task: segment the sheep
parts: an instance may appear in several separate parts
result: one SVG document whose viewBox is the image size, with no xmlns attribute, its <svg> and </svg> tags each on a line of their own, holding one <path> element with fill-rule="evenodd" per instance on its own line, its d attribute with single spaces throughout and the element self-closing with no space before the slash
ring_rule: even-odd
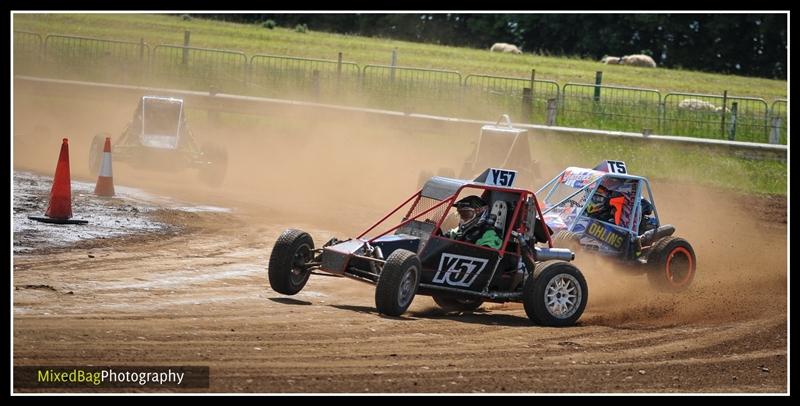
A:
<svg viewBox="0 0 800 406">
<path fill-rule="evenodd" d="M 605 64 L 620 64 L 621 59 L 620 57 L 610 56 L 607 55 L 602 58 L 600 62 L 601 62 Z"/>
<path fill-rule="evenodd" d="M 516 45 L 504 43 L 494 43 L 490 49 L 491 52 L 498 52 L 518 54 L 522 54 L 522 52 Z"/>
<path fill-rule="evenodd" d="M 645 67 L 650 67 L 655 68 L 656 64 L 654 60 L 649 56 L 640 54 L 636 54 L 632 55 L 623 56 L 618 63 L 626 65 Z"/>
<path fill-rule="evenodd" d="M 678 108 L 687 110 L 696 111 L 702 111 L 721 112 L 723 107 L 718 107 L 711 103 L 702 100 L 690 98 L 691 99 L 684 99 L 678 104 Z M 726 112 L 730 111 L 726 108 Z"/>
</svg>

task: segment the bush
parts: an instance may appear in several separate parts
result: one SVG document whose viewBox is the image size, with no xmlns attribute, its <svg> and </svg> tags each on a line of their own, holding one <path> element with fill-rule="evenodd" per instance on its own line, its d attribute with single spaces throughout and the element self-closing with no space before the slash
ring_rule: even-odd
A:
<svg viewBox="0 0 800 406">
<path fill-rule="evenodd" d="M 192 17 L 188 14 L 185 14 L 181 15 L 182 20 L 187 21 L 191 21 L 192 19 Z"/>
<path fill-rule="evenodd" d="M 306 32 L 308 28 L 306 24 L 299 24 L 295 26 L 295 31 L 300 33 L 304 33 Z"/>
<path fill-rule="evenodd" d="M 275 21 L 274 21 L 270 19 L 263 22 L 262 22 L 261 26 L 268 29 L 274 29 L 276 25 Z"/>
</svg>

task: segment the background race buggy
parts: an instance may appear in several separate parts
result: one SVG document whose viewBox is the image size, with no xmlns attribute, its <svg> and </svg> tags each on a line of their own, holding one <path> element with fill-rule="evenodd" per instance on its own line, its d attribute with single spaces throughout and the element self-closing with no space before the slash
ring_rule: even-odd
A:
<svg viewBox="0 0 800 406">
<path fill-rule="evenodd" d="M 532 184 L 539 172 L 537 161 L 532 158 L 527 130 L 514 127 L 508 115 L 503 114 L 494 125 L 482 125 L 478 139 L 472 142 L 473 147 L 471 152 L 465 160 L 457 174 L 455 169 L 446 167 L 439 168 L 436 174 L 445 177 L 464 179 L 472 179 L 479 175 L 485 168 L 494 166 L 517 171 L 516 185 L 527 185 Z M 421 172 L 418 179 L 418 187 L 422 187 L 428 179 L 432 177 L 435 173 L 426 170 Z"/>
<path fill-rule="evenodd" d="M 586 305 L 588 291 L 584 276 L 571 262 L 575 255 L 569 250 L 554 248 L 534 194 L 530 191 L 511 187 L 517 174 L 513 170 L 489 169 L 473 181 L 440 177 L 429 178 L 422 189 L 357 237 L 341 241 L 334 238 L 317 249 L 310 234 L 297 230 L 286 230 L 275 243 L 269 262 L 269 284 L 276 292 L 289 295 L 297 294 L 305 285 L 313 271 L 318 270 L 331 275 L 348 277 L 376 285 L 375 302 L 379 313 L 396 316 L 406 312 L 416 294 L 430 295 L 443 309 L 474 310 L 484 302 L 522 302 L 529 318 L 536 323 L 549 326 L 565 326 L 574 324 L 580 317 Z M 481 196 L 491 209 L 482 220 L 491 222 L 503 238 L 502 247 L 496 249 L 447 238 L 441 233 L 456 200 L 470 195 Z M 405 213 L 399 224 L 389 223 L 387 219 L 398 213 Z M 391 227 L 372 236 L 366 236 L 381 225 Z M 536 242 L 547 243 L 546 247 L 537 247 Z"/>
<path fill-rule="evenodd" d="M 696 257 L 692 246 L 682 238 L 674 236 L 675 227 L 668 224 L 662 225 L 658 213 L 648 179 L 628 174 L 626 164 L 621 161 L 604 161 L 593 169 L 570 167 L 566 169 L 536 192 L 545 205 L 544 220 L 553 231 L 556 244 L 590 251 L 613 257 L 625 263 L 634 265 L 623 269 L 647 274 L 649 280 L 657 287 L 678 292 L 688 287 L 694 278 L 696 269 Z M 610 190 L 609 202 L 611 216 L 594 215 L 590 209 L 600 194 Z"/>
<path fill-rule="evenodd" d="M 174 171 L 189 168 L 197 169 L 200 180 L 208 185 L 217 186 L 221 184 L 225 177 L 227 165 L 227 153 L 225 149 L 213 144 L 207 144 L 202 148 L 198 147 L 194 136 L 187 123 L 183 99 L 153 96 L 143 96 L 140 100 L 131 120 L 127 125 L 118 139 L 111 141 L 115 160 L 128 163 L 137 168 Z M 91 173 L 98 173 L 100 167 L 105 139 L 109 135 L 105 133 L 94 136 L 90 149 L 89 165 Z"/>
</svg>

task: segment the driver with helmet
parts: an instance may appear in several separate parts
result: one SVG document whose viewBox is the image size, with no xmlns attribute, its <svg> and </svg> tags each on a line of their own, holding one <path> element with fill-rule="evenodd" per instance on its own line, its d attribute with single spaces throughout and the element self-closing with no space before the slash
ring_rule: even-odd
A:
<svg viewBox="0 0 800 406">
<path fill-rule="evenodd" d="M 502 244 L 502 239 L 499 235 L 492 222 L 487 221 L 488 216 L 487 209 L 487 203 L 481 198 L 477 196 L 467 196 L 454 204 L 460 217 L 458 226 L 444 234 L 445 237 L 467 242 L 492 248 L 499 249 Z"/>
<path fill-rule="evenodd" d="M 622 206 L 624 203 L 624 196 L 621 195 L 613 196 L 612 192 L 607 187 L 600 185 L 592 196 L 590 202 L 586 205 L 585 212 L 587 216 L 603 221 L 619 225 L 622 213 Z"/>
</svg>

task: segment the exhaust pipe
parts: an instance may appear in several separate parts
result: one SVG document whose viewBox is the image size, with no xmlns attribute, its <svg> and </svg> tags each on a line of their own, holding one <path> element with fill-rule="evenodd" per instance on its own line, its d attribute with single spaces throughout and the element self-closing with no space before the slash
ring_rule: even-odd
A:
<svg viewBox="0 0 800 406">
<path fill-rule="evenodd" d="M 650 230 L 638 237 L 640 246 L 646 246 L 650 245 L 654 241 L 656 241 L 664 237 L 672 235 L 675 231 L 675 227 L 671 225 L 665 225 L 656 229 Z"/>
<path fill-rule="evenodd" d="M 564 248 L 543 248 L 535 247 L 537 261 L 558 260 L 567 261 L 571 261 L 575 259 L 575 254 L 571 250 Z"/>
</svg>

